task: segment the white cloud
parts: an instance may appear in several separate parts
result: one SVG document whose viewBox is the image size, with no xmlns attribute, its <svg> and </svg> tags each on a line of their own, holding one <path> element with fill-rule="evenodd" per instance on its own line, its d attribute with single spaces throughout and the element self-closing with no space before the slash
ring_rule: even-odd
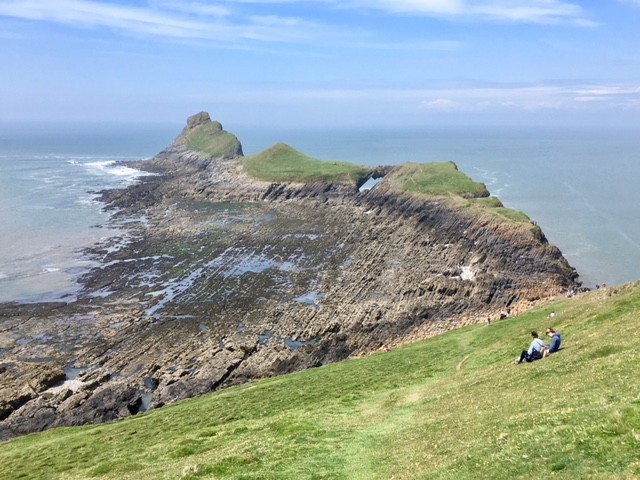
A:
<svg viewBox="0 0 640 480">
<path fill-rule="evenodd" d="M 574 101 L 582 103 L 614 103 L 622 107 L 634 107 L 640 103 L 640 87 L 603 86 L 597 86 L 595 87 L 588 87 L 576 89 L 575 94 Z"/>
<path fill-rule="evenodd" d="M 365 10 L 376 10 L 392 14 L 409 14 L 453 19 L 457 18 L 481 21 L 501 21 L 527 23 L 556 24 L 562 23 L 580 26 L 592 26 L 597 25 L 579 4 L 563 0 L 315 0 L 315 3 L 322 3 L 331 5 L 336 8 L 347 8 Z M 314 0 L 226 0 L 231 3 L 258 4 L 310 3 Z M 640 0 L 620 0 L 639 4 Z"/>
<path fill-rule="evenodd" d="M 463 105 L 453 100 L 445 98 L 440 98 L 423 102 L 422 103 L 423 108 L 428 110 L 449 111 L 455 111 L 464 110 Z"/>
<path fill-rule="evenodd" d="M 229 16 L 232 12 L 230 8 L 219 5 L 212 5 L 208 3 L 198 2 L 194 1 L 190 2 L 175 0 L 154 0 L 149 2 L 152 7 L 158 9 L 164 9 L 201 16 Z"/>
<path fill-rule="evenodd" d="M 311 89 L 225 92 L 206 99 L 209 103 L 231 102 L 235 104 L 250 103 L 261 104 L 296 105 L 300 106 L 321 105 L 325 108 L 334 105 L 344 108 L 348 105 L 352 107 L 374 105 L 386 105 L 399 111 L 475 112 L 506 111 L 534 112 L 539 111 L 581 109 L 591 103 L 590 97 L 598 100 L 598 107 L 629 108 L 640 105 L 640 88 L 636 87 L 602 85 L 603 86 L 573 87 L 548 85 L 526 85 L 524 86 L 505 86 L 440 89 Z"/>
<path fill-rule="evenodd" d="M 454 18 L 497 21 L 548 23 L 571 23 L 577 25 L 593 24 L 580 6 L 561 0 L 314 0 L 229 0 L 211 3 L 205 1 L 151 0 L 144 6 L 135 6 L 96 0 L 0 0 L 0 16 L 67 24 L 91 28 L 109 28 L 126 34 L 188 39 L 212 40 L 222 42 L 240 42 L 249 39 L 271 42 L 299 42 L 303 43 L 339 41 L 358 46 L 355 40 L 356 32 L 308 19 L 287 15 L 284 4 L 303 3 L 324 4 L 326 8 L 343 9 L 376 10 L 388 14 L 409 14 L 454 19 Z"/>
<path fill-rule="evenodd" d="M 353 0 L 349 2 L 358 7 L 372 8 L 394 13 L 411 13 L 431 15 L 457 15 L 464 12 L 465 0 L 369 0 L 365 1 Z"/>
<path fill-rule="evenodd" d="M 580 26 L 591 26 L 595 25 L 580 5 L 561 0 L 351 0 L 347 2 L 339 2 L 340 6 L 349 5 L 356 8 L 380 10 L 392 14 L 411 14 L 438 17 L 470 19 L 481 21 L 498 21 L 551 24 L 564 23 Z"/>
<path fill-rule="evenodd" d="M 98 26 L 114 28 L 133 32 L 146 33 L 157 32 L 164 35 L 175 36 L 186 36 L 187 32 L 201 31 L 204 25 L 197 22 L 173 18 L 169 15 L 157 12 L 151 9 L 118 5 L 82 0 L 60 0 L 55 3 L 44 1 L 26 1 L 17 0 L 0 3 L 0 15 L 32 20 L 37 20 L 71 24 L 79 24 L 85 26 Z"/>
<path fill-rule="evenodd" d="M 301 19 L 283 17 L 276 15 L 233 18 L 231 10 L 198 2 L 157 1 L 146 7 L 129 6 L 90 0 L 59 0 L 55 3 L 47 0 L 10 0 L 0 2 L 0 15 L 30 20 L 60 23 L 92 28 L 99 27 L 112 29 L 128 34 L 186 39 L 209 40 L 223 42 L 239 42 L 250 39 L 272 42 L 303 41 L 309 42 L 333 33 L 332 28 Z"/>
<path fill-rule="evenodd" d="M 476 2 L 468 4 L 468 13 L 495 19 L 517 22 L 550 23 L 556 23 L 567 22 L 574 23 L 575 21 L 586 22 L 582 8 L 576 5 L 564 2 L 553 0 L 526 1 L 525 2 L 511 1 Z"/>
</svg>

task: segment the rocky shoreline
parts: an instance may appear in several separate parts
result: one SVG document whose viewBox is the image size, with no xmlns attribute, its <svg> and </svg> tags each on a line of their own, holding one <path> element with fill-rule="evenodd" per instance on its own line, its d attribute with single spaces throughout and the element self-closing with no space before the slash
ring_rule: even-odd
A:
<svg viewBox="0 0 640 480">
<path fill-rule="evenodd" d="M 287 184 L 256 181 L 243 171 L 241 148 L 218 158 L 189 149 L 183 139 L 192 129 L 211 121 L 207 114 L 190 117 L 186 129 L 172 146 L 138 167 L 158 174 L 126 189 L 102 192 L 102 199 L 113 212 L 113 221 L 126 227 L 126 235 L 89 250 L 103 261 L 82 279 L 83 292 L 73 304 L 0 304 L 0 440 L 52 427 L 103 422 L 132 415 L 190 397 L 256 379 L 319 366 L 432 335 L 481 320 L 503 308 L 520 308 L 577 287 L 575 271 L 536 227 L 506 222 L 466 209 L 446 199 L 426 200 L 394 193 L 384 181 L 368 192 L 345 184 Z M 361 181 L 394 173 L 390 166 L 370 170 Z"/>
</svg>

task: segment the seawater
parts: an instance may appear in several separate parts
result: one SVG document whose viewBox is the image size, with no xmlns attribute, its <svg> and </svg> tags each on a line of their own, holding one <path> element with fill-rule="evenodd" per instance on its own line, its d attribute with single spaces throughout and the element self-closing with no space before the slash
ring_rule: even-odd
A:
<svg viewBox="0 0 640 480">
<path fill-rule="evenodd" d="M 147 157 L 161 149 L 148 142 L 134 142 L 133 138 L 155 138 L 150 136 L 132 137 L 126 129 L 48 128 L 20 128 L 3 126 L 0 135 L 0 302 L 15 301 L 27 302 L 40 301 L 73 301 L 78 291 L 78 277 L 97 264 L 82 251 L 86 248 L 119 232 L 106 226 L 109 217 L 98 200 L 98 192 L 105 189 L 124 187 L 136 181 L 143 173 L 121 163 Z"/>
<path fill-rule="evenodd" d="M 245 154 L 256 153 L 280 140 L 318 159 L 347 161 L 369 166 L 392 165 L 409 162 L 454 161 L 461 170 L 477 181 L 482 182 L 509 207 L 521 210 L 541 226 L 550 242 L 558 246 L 587 286 L 605 283 L 613 285 L 638 280 L 640 265 L 640 220 L 635 210 L 640 203 L 640 191 L 635 184 L 640 177 L 640 132 L 632 130 L 559 128 L 439 127 L 396 130 L 270 129 L 225 125 L 226 129 L 236 134 L 242 142 Z M 150 157 L 168 145 L 180 130 L 180 125 L 156 126 L 138 125 L 105 129 L 101 126 L 46 128 L 2 128 L 0 137 L 0 301 L 72 300 L 78 291 L 77 278 L 95 264 L 81 252 L 96 242 L 118 233 L 106 227 L 108 217 L 94 192 L 107 188 L 123 187 L 138 180 L 140 174 L 120 162 Z"/>
<path fill-rule="evenodd" d="M 640 201 L 640 127 L 621 129 L 585 127 L 578 128 L 514 127 L 443 127 L 398 130 L 374 130 L 274 131 L 247 130 L 243 144 L 245 153 L 255 153 L 280 140 L 313 157 L 328 160 L 343 160 L 365 165 L 392 165 L 408 162 L 414 163 L 452 161 L 465 173 L 475 180 L 486 184 L 492 195 L 499 197 L 505 206 L 523 211 L 542 228 L 549 241 L 560 248 L 564 256 L 577 270 L 584 285 L 590 287 L 600 284 L 616 285 L 640 279 L 640 216 L 637 211 Z"/>
</svg>

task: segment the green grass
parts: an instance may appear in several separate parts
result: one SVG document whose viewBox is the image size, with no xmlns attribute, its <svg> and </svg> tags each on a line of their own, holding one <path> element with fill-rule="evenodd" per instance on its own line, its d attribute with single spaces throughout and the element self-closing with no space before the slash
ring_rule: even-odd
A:
<svg viewBox="0 0 640 480">
<path fill-rule="evenodd" d="M 248 173 L 255 178 L 266 181 L 275 182 L 318 183 L 344 183 L 355 184 L 366 172 L 365 168 L 345 162 L 323 161 L 312 158 L 283 143 L 279 143 L 258 154 L 244 158 L 244 165 Z"/>
<path fill-rule="evenodd" d="M 486 212 L 492 213 L 513 222 L 523 222 L 530 223 L 530 218 L 523 212 L 504 207 L 501 201 L 496 197 L 484 197 L 482 198 L 476 198 L 470 199 L 471 204 L 480 207 Z"/>
<path fill-rule="evenodd" d="M 466 175 L 459 171 L 455 163 L 451 162 L 436 163 L 418 164 L 409 163 L 404 164 L 392 175 L 395 189 L 401 192 L 415 194 L 423 196 L 447 196 L 453 194 L 466 198 L 487 197 L 489 194 L 484 184 L 475 182 Z"/>
<path fill-rule="evenodd" d="M 241 151 L 240 144 L 237 138 L 233 135 L 223 130 L 220 123 L 215 121 L 206 123 L 185 131 L 179 140 L 185 144 L 188 149 L 200 152 L 214 158 L 230 158 L 238 155 Z"/>
<path fill-rule="evenodd" d="M 23 479 L 281 479 L 528 479 L 534 477 L 561 479 L 638 479 L 640 474 L 640 283 L 609 296 L 604 291 L 548 304 L 512 319 L 467 327 L 384 353 L 252 383 L 190 400 L 112 424 L 47 431 L 2 443 L 0 450 L 0 478 Z M 563 333 L 563 350 L 533 364 L 513 365 L 512 360 L 529 342 L 529 330 L 543 331 L 549 325 Z M 551 326 L 548 316 L 551 311 L 558 312 Z"/>
</svg>

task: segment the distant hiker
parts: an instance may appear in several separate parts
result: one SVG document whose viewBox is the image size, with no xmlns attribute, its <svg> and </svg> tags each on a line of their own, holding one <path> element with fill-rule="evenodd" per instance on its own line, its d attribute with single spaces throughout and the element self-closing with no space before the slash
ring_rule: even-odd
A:
<svg viewBox="0 0 640 480">
<path fill-rule="evenodd" d="M 534 360 L 541 359 L 544 345 L 544 342 L 538 338 L 538 333 L 535 331 L 531 331 L 532 341 L 530 346 L 528 350 L 523 350 L 520 356 L 516 359 L 514 363 L 519 364 L 526 360 L 528 362 L 533 362 Z"/>
<path fill-rule="evenodd" d="M 556 332 L 553 328 L 547 328 L 546 335 L 551 338 L 551 342 L 546 349 L 545 356 L 551 353 L 557 352 L 560 348 L 562 339 L 560 333 Z"/>
<path fill-rule="evenodd" d="M 489 314 L 487 317 L 487 321 L 488 325 L 491 325 L 491 317 Z"/>
</svg>

